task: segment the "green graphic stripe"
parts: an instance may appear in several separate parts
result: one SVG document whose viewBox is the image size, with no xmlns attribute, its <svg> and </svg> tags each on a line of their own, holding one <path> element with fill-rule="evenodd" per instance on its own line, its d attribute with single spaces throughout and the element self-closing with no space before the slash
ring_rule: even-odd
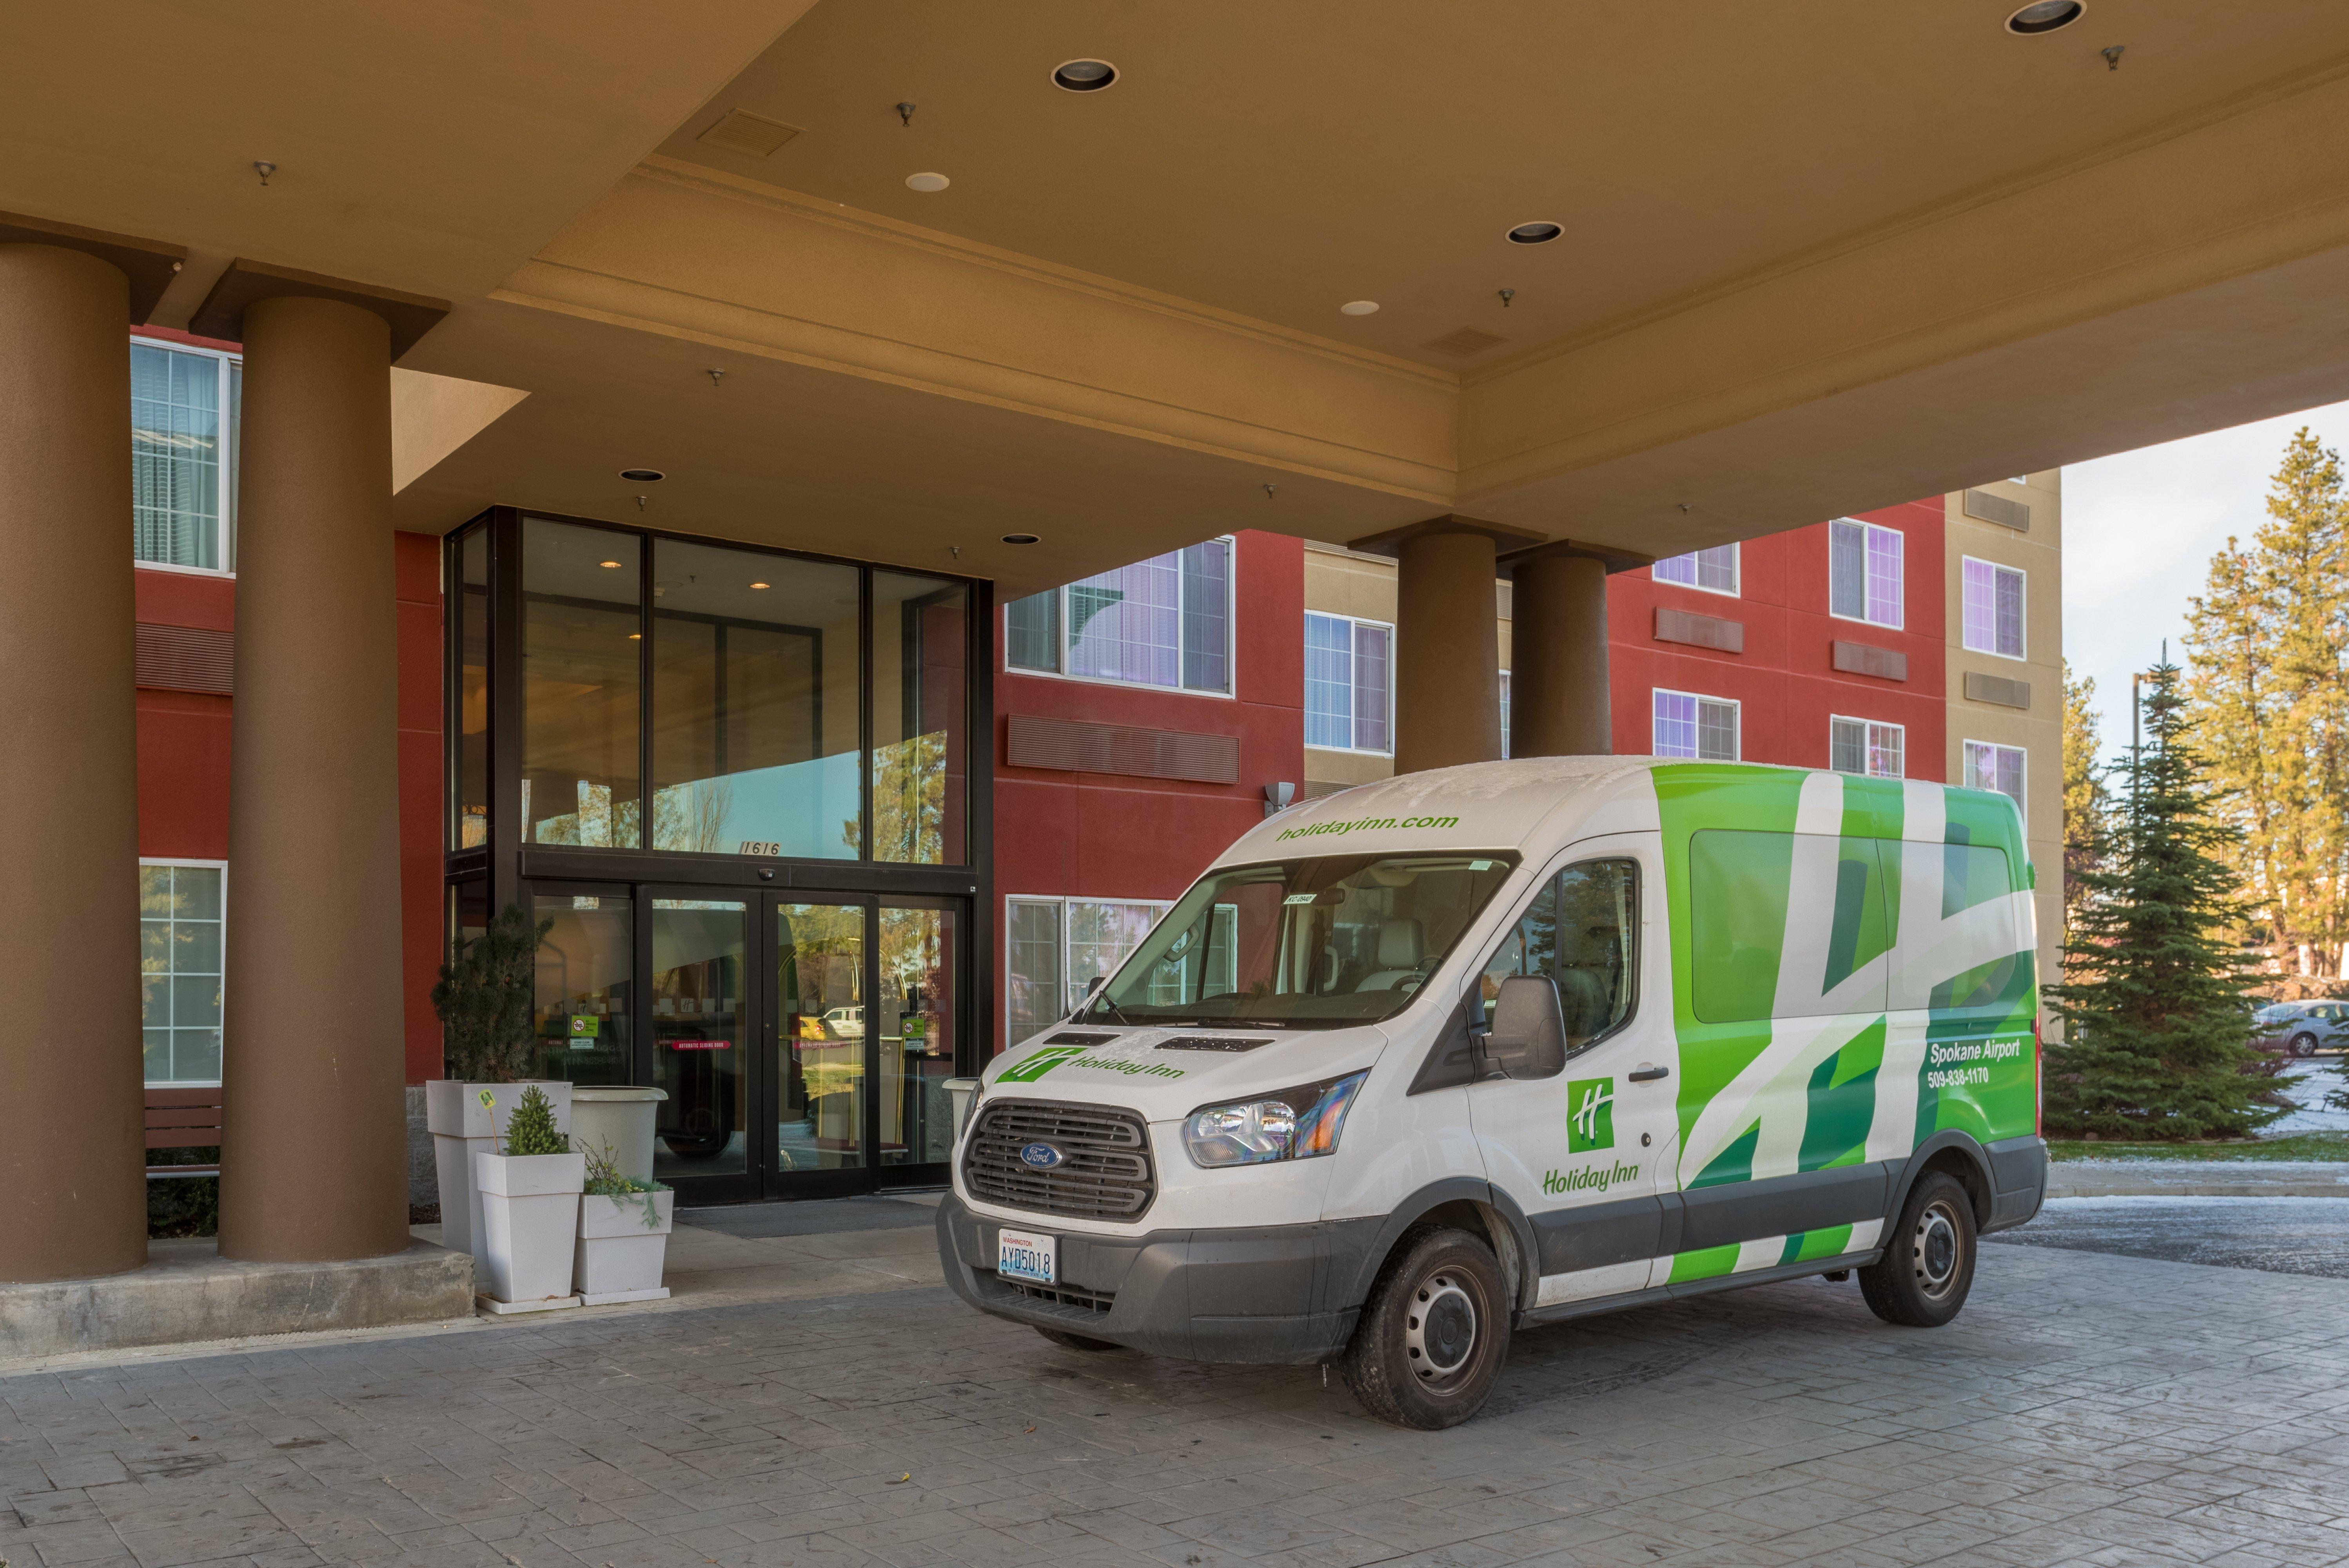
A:
<svg viewBox="0 0 2349 1568">
<path fill-rule="evenodd" d="M 1675 1253 L 1668 1283 L 1672 1284 L 1724 1276 L 1733 1272 L 1741 1249 L 1736 1243 L 1723 1246 Z"/>
</svg>

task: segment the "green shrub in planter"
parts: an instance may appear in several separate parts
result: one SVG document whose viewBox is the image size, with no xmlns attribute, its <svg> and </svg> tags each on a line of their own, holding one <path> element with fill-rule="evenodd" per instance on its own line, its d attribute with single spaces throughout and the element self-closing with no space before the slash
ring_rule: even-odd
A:
<svg viewBox="0 0 2349 1568">
<path fill-rule="evenodd" d="M 567 1137 L 556 1130 L 552 1103 L 535 1085 L 526 1087 L 505 1129 L 503 1154 L 512 1157 L 560 1154 L 571 1152 Z"/>
<path fill-rule="evenodd" d="M 533 1019 L 535 949 L 554 923 L 551 916 L 534 925 L 518 904 L 510 904 L 491 921 L 481 934 L 460 945 L 450 962 L 442 965 L 429 999 L 444 1026 L 448 1076 L 463 1081 L 513 1082 L 525 1075 L 537 1047 Z"/>
</svg>

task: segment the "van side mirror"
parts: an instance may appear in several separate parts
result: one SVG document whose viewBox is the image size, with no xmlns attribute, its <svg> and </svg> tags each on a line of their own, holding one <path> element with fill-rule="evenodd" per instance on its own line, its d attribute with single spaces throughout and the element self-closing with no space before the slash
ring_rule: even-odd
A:
<svg viewBox="0 0 2349 1568">
<path fill-rule="evenodd" d="M 1484 1043 L 1487 1060 L 1512 1080 L 1547 1078 L 1562 1070 L 1567 1057 L 1561 1003 L 1555 982 L 1547 977 L 1522 975 L 1503 979 L 1492 1011 L 1490 1032 Z"/>
</svg>

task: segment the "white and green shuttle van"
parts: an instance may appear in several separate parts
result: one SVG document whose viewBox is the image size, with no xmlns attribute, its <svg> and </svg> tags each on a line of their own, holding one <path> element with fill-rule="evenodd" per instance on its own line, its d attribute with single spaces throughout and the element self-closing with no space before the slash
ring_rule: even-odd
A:
<svg viewBox="0 0 2349 1568">
<path fill-rule="evenodd" d="M 2032 875 L 2014 805 L 1995 792 L 1776 768 L 1627 758 L 1533 758 L 1415 773 L 1291 808 L 1242 836 L 1066 1022 L 991 1063 L 962 1137 L 937 1232 L 948 1281 L 968 1303 L 1073 1346 L 1246 1364 L 1335 1362 L 1373 1414 L 1423 1429 L 1464 1420 L 1484 1401 L 1516 1328 L 1745 1284 L 1857 1270 L 1868 1306 L 1893 1324 L 1936 1326 L 1955 1315 L 1971 1287 L 1977 1236 L 2031 1219 L 2044 1197 Z"/>
</svg>

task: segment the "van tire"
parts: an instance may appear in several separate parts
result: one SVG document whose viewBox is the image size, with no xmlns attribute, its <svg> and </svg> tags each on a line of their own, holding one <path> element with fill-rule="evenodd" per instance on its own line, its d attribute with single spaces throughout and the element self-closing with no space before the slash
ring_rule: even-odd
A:
<svg viewBox="0 0 2349 1568">
<path fill-rule="evenodd" d="M 1425 1431 L 1447 1429 L 1468 1419 L 1481 1408 L 1506 1360 L 1509 1344 L 1511 1307 L 1503 1274 L 1491 1247 L 1470 1233 L 1452 1227 L 1424 1227 L 1405 1233 L 1383 1266 L 1360 1315 L 1353 1335 L 1336 1362 L 1348 1386 L 1370 1414 L 1392 1425 Z M 1448 1371 L 1434 1371 L 1431 1357 L 1454 1356 Z M 1432 1303 L 1440 1310 L 1433 1315 L 1420 1310 Z"/>
<path fill-rule="evenodd" d="M 1115 1343 L 1098 1339 L 1054 1328 L 1039 1326 L 1030 1326 L 1044 1338 L 1064 1348 L 1091 1353 L 1114 1351 L 1124 1347 Z"/>
<path fill-rule="evenodd" d="M 1857 1270 L 1864 1301 L 1878 1318 L 1899 1326 L 1940 1327 L 1956 1317 L 1970 1292 L 1976 1259 L 1975 1219 L 1971 1200 L 1963 1184 L 1945 1171 L 1929 1171 L 1912 1188 L 1878 1263 Z"/>
</svg>

